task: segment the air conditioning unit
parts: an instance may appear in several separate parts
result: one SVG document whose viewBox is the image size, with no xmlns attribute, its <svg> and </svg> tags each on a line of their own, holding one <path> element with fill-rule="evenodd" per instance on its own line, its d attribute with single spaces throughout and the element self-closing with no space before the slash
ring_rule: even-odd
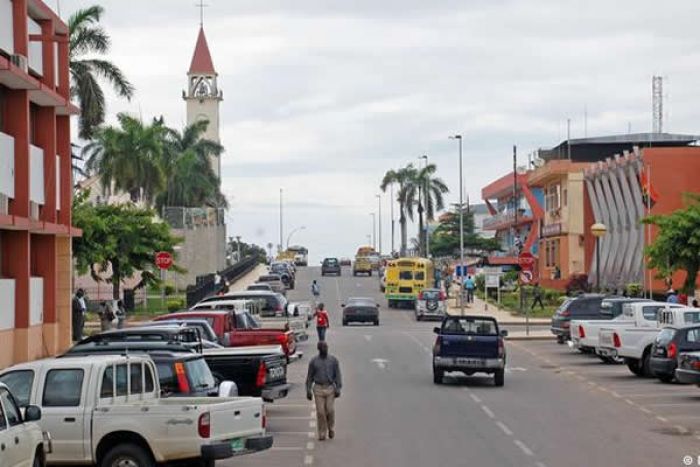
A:
<svg viewBox="0 0 700 467">
<path fill-rule="evenodd" d="M 26 56 L 19 54 L 14 54 L 10 56 L 11 60 L 11 63 L 15 66 L 19 68 L 26 73 L 28 73 L 28 60 Z"/>
<path fill-rule="evenodd" d="M 33 220 L 39 220 L 40 216 L 40 206 L 39 204 L 34 202 L 30 202 L 30 218 Z"/>
<path fill-rule="evenodd" d="M 0 215 L 5 215 L 9 214 L 9 197 L 2 193 L 0 193 Z"/>
</svg>

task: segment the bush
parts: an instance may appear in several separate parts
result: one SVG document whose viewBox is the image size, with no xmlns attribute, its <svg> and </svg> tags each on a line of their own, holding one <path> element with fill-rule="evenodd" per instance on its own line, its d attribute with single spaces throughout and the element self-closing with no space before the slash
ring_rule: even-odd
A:
<svg viewBox="0 0 700 467">
<path fill-rule="evenodd" d="M 642 284 L 636 283 L 631 283 L 626 285 L 625 289 L 629 297 L 638 297 L 642 296 L 643 288 Z"/>
<path fill-rule="evenodd" d="M 166 296 L 171 296 L 175 294 L 176 290 L 174 285 L 170 283 L 166 283 L 164 287 L 164 291 Z"/>
<path fill-rule="evenodd" d="M 585 293 L 590 291 L 590 285 L 588 281 L 588 276 L 585 274 L 572 274 L 567 282 L 566 287 L 566 291 L 567 295 L 576 295 L 581 293 Z"/>
<path fill-rule="evenodd" d="M 166 305 L 168 311 L 171 312 L 177 311 L 184 308 L 185 307 L 185 303 L 184 299 L 180 298 L 172 298 L 167 300 Z"/>
<path fill-rule="evenodd" d="M 477 290 L 483 290 L 485 285 L 485 276 L 482 274 L 478 274 L 480 275 L 475 276 L 475 285 Z"/>
</svg>

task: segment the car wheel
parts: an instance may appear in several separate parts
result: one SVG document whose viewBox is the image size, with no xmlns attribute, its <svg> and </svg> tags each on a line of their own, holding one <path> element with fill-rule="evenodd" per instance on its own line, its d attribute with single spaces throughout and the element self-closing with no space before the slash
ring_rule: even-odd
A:
<svg viewBox="0 0 700 467">
<path fill-rule="evenodd" d="M 558 344 L 564 344 L 565 342 L 564 336 L 558 335 L 557 334 L 556 339 Z"/>
<path fill-rule="evenodd" d="M 379 319 L 376 319 L 374 322 L 374 326 L 379 326 Z"/>
<path fill-rule="evenodd" d="M 127 465 L 131 467 L 154 467 L 155 464 L 150 454 L 143 448 L 134 444 L 119 444 L 108 451 L 101 461 L 100 464 L 101 467 L 120 467 L 124 465 Z"/>
<path fill-rule="evenodd" d="M 639 360 L 633 359 L 626 359 L 625 362 L 628 367 L 628 368 L 634 375 L 639 376 L 643 376 L 642 369 Z"/>
<path fill-rule="evenodd" d="M 434 384 L 439 385 L 443 384 L 444 372 L 443 370 L 433 369 L 433 380 Z"/>
<path fill-rule="evenodd" d="M 500 387 L 504 386 L 504 369 L 496 370 L 494 374 L 494 380 L 495 386 Z"/>
<path fill-rule="evenodd" d="M 652 373 L 651 368 L 650 357 L 651 353 L 648 349 L 644 354 L 642 358 L 641 368 L 642 372 L 641 376 L 648 377 L 653 376 Z"/>
<path fill-rule="evenodd" d="M 673 382 L 675 378 L 673 374 L 669 375 L 670 374 L 665 374 L 663 375 L 657 375 L 658 378 L 661 382 L 666 383 L 671 383 Z"/>
<path fill-rule="evenodd" d="M 36 451 L 34 459 L 32 463 L 32 467 L 43 467 L 45 466 L 45 462 L 43 456 L 43 452 L 41 447 L 38 447 Z"/>
</svg>

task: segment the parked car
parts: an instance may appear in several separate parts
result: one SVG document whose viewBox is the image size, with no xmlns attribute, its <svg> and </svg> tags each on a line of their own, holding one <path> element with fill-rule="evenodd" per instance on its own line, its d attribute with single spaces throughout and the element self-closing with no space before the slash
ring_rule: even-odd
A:
<svg viewBox="0 0 700 467">
<path fill-rule="evenodd" d="M 567 298 L 565 302 L 557 309 L 552 318 L 551 325 L 551 331 L 556 337 L 558 343 L 562 344 L 571 338 L 570 331 L 570 325 L 572 319 L 584 320 L 601 319 L 603 316 L 600 311 L 602 300 L 606 297 L 601 294 L 583 294 L 573 298 Z"/>
<path fill-rule="evenodd" d="M 163 321 L 160 326 L 152 326 L 136 327 L 105 331 L 89 336 L 78 342 L 75 346 L 82 345 L 86 346 L 89 344 L 94 347 L 105 346 L 112 342 L 148 342 L 173 343 L 191 350 L 202 351 L 202 340 L 197 329 L 187 328 L 172 324 L 168 321 Z"/>
<path fill-rule="evenodd" d="M 446 294 L 440 289 L 436 288 L 431 288 L 429 289 L 424 289 L 419 294 L 415 303 L 415 308 L 414 308 L 416 320 L 419 321 L 430 318 L 442 320 L 447 312 Z"/>
<path fill-rule="evenodd" d="M 284 283 L 281 276 L 278 274 L 266 274 L 259 277 L 256 282 L 258 284 L 268 284 L 274 293 L 278 293 L 284 295 L 286 294 L 287 287 Z"/>
<path fill-rule="evenodd" d="M 275 292 L 272 287 L 269 283 L 253 283 L 255 284 L 250 284 L 246 289 L 246 290 L 251 291 L 262 291 Z"/>
<path fill-rule="evenodd" d="M 504 341 L 507 331 L 499 329 L 498 323 L 494 318 L 483 316 L 471 316 L 446 316 L 440 327 L 435 327 L 434 331 L 437 336 L 433 349 L 433 379 L 435 384 L 442 384 L 445 372 L 458 371 L 468 375 L 480 372 L 494 375 L 494 382 L 496 386 L 504 386 L 504 381 L 506 358 L 506 353 Z"/>
<path fill-rule="evenodd" d="M 313 318 L 313 308 L 309 302 L 291 302 L 287 304 L 287 312 L 289 316 L 295 316 L 303 317 L 307 322 L 307 328 L 309 323 Z"/>
<path fill-rule="evenodd" d="M 700 385 L 700 351 L 681 353 L 678 359 L 678 367 L 675 371 L 676 380 L 684 384 L 691 384 Z"/>
<path fill-rule="evenodd" d="M 49 434 L 43 431 L 38 423 L 41 419 L 42 413 L 40 407 L 25 404 L 25 409 L 23 414 L 18 403 L 7 385 L 0 383 L 0 464 L 4 467 L 43 467 L 46 463 L 46 456 L 51 450 L 51 444 Z"/>
<path fill-rule="evenodd" d="M 374 299 L 363 297 L 356 297 L 354 298 L 349 298 L 347 303 L 341 304 L 342 309 L 342 325 L 345 326 L 352 322 L 374 323 L 375 327 L 379 325 L 379 304 L 376 303 Z"/>
<path fill-rule="evenodd" d="M 609 297 L 602 300 L 600 308 L 600 318 L 591 320 L 572 319 L 570 323 L 570 328 L 571 342 L 574 348 L 581 350 L 587 353 L 593 351 L 597 345 L 598 333 L 599 328 L 608 324 L 613 324 L 622 323 L 628 321 L 628 316 L 623 313 L 623 307 L 632 303 L 641 302 L 648 302 L 651 300 L 639 298 L 613 297 Z"/>
<path fill-rule="evenodd" d="M 664 382 L 672 382 L 675 378 L 675 371 L 677 367 L 678 359 L 679 354 L 697 351 L 700 351 L 700 325 L 696 324 L 684 326 L 671 326 L 663 328 L 659 333 L 656 338 L 652 349 L 650 361 L 650 368 L 652 375 Z"/>
<path fill-rule="evenodd" d="M 342 257 L 339 261 L 341 266 L 351 266 L 352 263 L 350 258 L 346 257 Z"/>
<path fill-rule="evenodd" d="M 280 276 L 281 280 L 287 289 L 295 289 L 295 274 L 296 270 L 292 262 L 274 262 L 270 265 L 269 269 L 272 274 L 276 274 Z"/>
<path fill-rule="evenodd" d="M 357 276 L 359 274 L 366 274 L 371 277 L 373 268 L 372 264 L 369 258 L 365 256 L 360 257 L 356 257 L 352 267 L 353 269 L 353 276 Z"/>
<path fill-rule="evenodd" d="M 321 275 L 324 276 L 330 274 L 334 274 L 340 276 L 342 272 L 341 266 L 337 258 L 325 258 L 322 263 L 321 271 Z"/>
<path fill-rule="evenodd" d="M 80 464 L 97 464 L 101 467 L 123 465 L 138 467 L 151 466 L 155 463 L 176 462 L 212 465 L 215 460 L 265 450 L 272 446 L 272 436 L 265 434 L 265 409 L 261 399 L 248 397 L 226 398 L 191 397 L 162 399 L 155 365 L 149 357 L 137 355 L 123 356 L 91 356 L 86 357 L 52 358 L 16 365 L 0 372 L 0 381 L 12 373 L 22 373 L 27 381 L 29 403 L 40 406 L 42 411 L 40 426 L 52 436 L 52 451 L 47 457 L 48 463 Z"/>
<path fill-rule="evenodd" d="M 205 342 L 215 342 L 220 344 L 218 337 L 207 320 L 203 319 L 168 319 L 170 320 L 152 321 L 138 323 L 138 327 L 161 327 L 167 324 L 168 325 L 178 326 L 197 330 L 204 344 L 204 348 L 210 347 Z"/>
<path fill-rule="evenodd" d="M 264 300 L 262 311 L 269 313 L 273 312 L 282 314 L 286 308 L 287 300 L 282 294 L 272 292 L 258 291 L 243 291 L 239 292 L 234 292 L 221 296 L 216 296 L 207 298 L 197 303 L 191 310 L 215 309 L 213 308 L 227 309 L 227 306 L 217 306 L 217 304 L 227 300 Z M 233 305 L 230 309 L 234 309 Z"/>
</svg>

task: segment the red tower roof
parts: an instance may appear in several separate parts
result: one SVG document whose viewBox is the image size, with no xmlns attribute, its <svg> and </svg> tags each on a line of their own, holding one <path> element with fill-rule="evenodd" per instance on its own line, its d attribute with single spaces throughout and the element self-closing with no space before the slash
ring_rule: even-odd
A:
<svg viewBox="0 0 700 467">
<path fill-rule="evenodd" d="M 204 32 L 201 26 L 200 28 L 196 44 L 189 71 L 190 74 L 196 73 L 201 74 L 215 74 L 214 66 Z"/>
</svg>

